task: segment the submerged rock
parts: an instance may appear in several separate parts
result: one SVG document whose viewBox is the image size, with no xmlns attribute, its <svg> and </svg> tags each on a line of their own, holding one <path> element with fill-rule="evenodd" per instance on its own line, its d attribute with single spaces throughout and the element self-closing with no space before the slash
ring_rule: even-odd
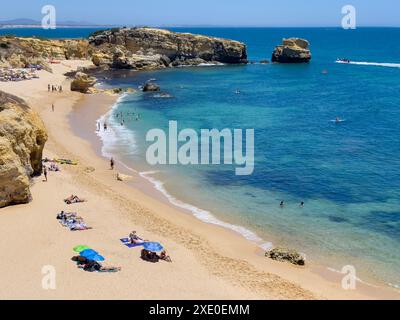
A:
<svg viewBox="0 0 400 320">
<path fill-rule="evenodd" d="M 73 81 L 71 83 L 71 91 L 77 91 L 82 93 L 86 93 L 88 92 L 90 88 L 94 86 L 97 80 L 97 79 L 86 74 L 82 72 L 77 72 L 75 76 Z"/>
<path fill-rule="evenodd" d="M 272 55 L 272 62 L 287 63 L 303 63 L 311 61 L 311 53 L 309 49 L 309 43 L 307 40 L 298 38 L 290 38 L 288 39 L 283 39 L 283 44 L 276 47 Z"/>
<path fill-rule="evenodd" d="M 289 262 L 295 265 L 305 266 L 305 258 L 296 251 L 291 249 L 283 248 L 275 248 L 265 253 L 265 256 L 274 260 L 284 262 Z"/>
<path fill-rule="evenodd" d="M 160 91 L 160 86 L 153 82 L 147 82 L 143 87 L 143 92 L 156 92 Z"/>
<path fill-rule="evenodd" d="M 42 155 L 44 146 L 47 139 L 47 134 L 43 123 L 39 117 L 23 100 L 0 91 L 0 208 L 9 205 L 25 203 L 29 202 L 31 198 L 30 188 L 30 177 L 41 174 L 42 170 Z"/>
</svg>

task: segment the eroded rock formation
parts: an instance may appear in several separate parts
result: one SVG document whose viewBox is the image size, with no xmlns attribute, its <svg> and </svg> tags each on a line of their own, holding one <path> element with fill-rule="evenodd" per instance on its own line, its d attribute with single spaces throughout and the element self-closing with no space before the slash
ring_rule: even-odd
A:
<svg viewBox="0 0 400 320">
<path fill-rule="evenodd" d="M 30 185 L 30 177 L 41 174 L 42 168 L 42 153 L 47 137 L 44 125 L 38 115 L 32 111 L 28 105 L 22 100 L 16 97 L 0 91 L 0 207 L 15 204 L 26 203 L 30 201 L 31 195 L 29 187 Z"/>
<path fill-rule="evenodd" d="M 86 93 L 88 92 L 90 88 L 94 86 L 97 80 L 97 79 L 86 74 L 82 72 L 77 72 L 72 82 L 71 83 L 71 91 L 77 91 L 82 93 Z"/>
<path fill-rule="evenodd" d="M 293 264 L 302 266 L 305 265 L 305 261 L 304 257 L 294 250 L 285 248 L 275 248 L 265 253 L 266 257 L 270 258 L 277 261 L 284 262 L 288 262 Z"/>
<path fill-rule="evenodd" d="M 22 68 L 34 64 L 40 64 L 50 72 L 51 68 L 47 61 L 53 59 L 58 59 L 62 60 L 67 59 L 88 59 L 91 55 L 90 45 L 87 40 L 56 40 L 33 38 L 22 38 L 11 36 L 0 36 L 0 67 L 9 67 Z"/>
<path fill-rule="evenodd" d="M 309 62 L 311 59 L 311 53 L 309 49 L 309 43 L 307 40 L 298 38 L 291 38 L 287 39 L 283 39 L 282 45 L 277 46 L 274 51 L 272 55 L 272 62 L 287 63 L 300 63 Z"/>
<path fill-rule="evenodd" d="M 99 65 L 103 63 L 108 64 L 114 68 L 152 69 L 183 65 L 196 65 L 207 62 L 232 64 L 247 63 L 247 56 L 246 47 L 242 42 L 186 33 L 177 33 L 159 29 L 147 28 L 123 28 L 121 29 L 114 29 L 96 33 L 89 38 L 89 42 L 95 49 L 97 53 L 93 57 L 94 64 Z"/>
</svg>

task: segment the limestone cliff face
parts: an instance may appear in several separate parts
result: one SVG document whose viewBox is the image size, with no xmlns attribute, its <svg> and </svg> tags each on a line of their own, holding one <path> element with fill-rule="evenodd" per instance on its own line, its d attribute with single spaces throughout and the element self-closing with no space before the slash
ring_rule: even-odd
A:
<svg viewBox="0 0 400 320">
<path fill-rule="evenodd" d="M 133 68 L 140 69 L 165 67 L 191 64 L 196 65 L 201 63 L 210 62 L 234 64 L 247 63 L 247 57 L 246 46 L 242 42 L 186 33 L 176 33 L 161 29 L 145 28 L 123 28 L 103 31 L 95 34 L 88 39 L 90 43 L 98 53 L 94 57 L 93 62 L 97 65 L 104 63 L 108 63 L 115 68 Z"/>
<path fill-rule="evenodd" d="M 10 36 L 2 36 L 0 39 L 0 67 L 26 67 L 30 64 L 40 64 L 50 69 L 50 67 L 45 60 L 52 59 L 89 59 L 91 54 L 89 42 L 85 40 L 51 40 L 35 38 L 22 38 Z"/>
<path fill-rule="evenodd" d="M 186 33 L 176 33 L 161 29 L 145 28 L 118 28 L 97 32 L 87 40 L 53 40 L 34 38 L 21 38 L 10 36 L 0 36 L 0 67 L 27 67 L 31 64 L 39 64 L 51 72 L 50 59 L 92 59 L 95 66 L 105 66 L 120 69 L 130 69 L 143 70 L 156 69 L 186 65 L 198 65 L 202 63 L 223 63 L 232 64 L 247 63 L 247 57 L 246 44 L 236 41 Z"/>
<path fill-rule="evenodd" d="M 30 201 L 31 197 L 29 188 L 30 184 L 30 177 L 41 173 L 42 167 L 42 153 L 47 137 L 44 125 L 36 113 L 34 113 L 24 101 L 16 97 L 0 91 L 0 207 L 15 204 L 26 203 Z"/>
</svg>

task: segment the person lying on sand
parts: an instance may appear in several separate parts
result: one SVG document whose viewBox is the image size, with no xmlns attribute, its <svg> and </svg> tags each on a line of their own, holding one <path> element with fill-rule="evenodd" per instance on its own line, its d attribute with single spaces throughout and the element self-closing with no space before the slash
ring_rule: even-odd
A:
<svg viewBox="0 0 400 320">
<path fill-rule="evenodd" d="M 81 203 L 85 202 L 85 200 L 80 198 L 79 197 L 75 195 L 71 195 L 70 197 L 65 199 L 64 202 L 69 205 L 72 204 L 77 203 Z"/>
<path fill-rule="evenodd" d="M 85 222 L 79 222 L 81 223 L 77 223 L 69 224 L 68 226 L 70 229 L 70 231 L 82 231 L 94 229 L 92 227 L 88 227 Z"/>
<path fill-rule="evenodd" d="M 145 249 L 144 248 L 141 252 L 141 259 L 148 262 L 155 263 L 159 262 L 160 257 L 155 253 L 153 252 L 151 252 Z"/>
<path fill-rule="evenodd" d="M 164 249 L 163 253 L 162 251 L 159 257 L 161 260 L 172 263 L 172 260 L 168 254 L 167 256 L 167 253 Z"/>
<path fill-rule="evenodd" d="M 54 163 L 52 161 L 48 169 L 48 170 L 54 172 L 58 172 L 60 171 L 59 167 Z"/>
<path fill-rule="evenodd" d="M 62 211 L 57 215 L 57 219 L 60 220 L 66 220 L 76 218 L 74 219 L 79 218 L 81 218 L 77 216 L 77 213 L 67 213 L 63 211 Z"/>
<path fill-rule="evenodd" d="M 85 271 L 92 272 L 116 272 L 121 271 L 121 267 L 106 267 L 95 261 L 87 259 L 87 258 L 80 256 L 76 256 L 71 259 L 71 260 L 77 263 L 78 268 L 84 269 Z"/>
<path fill-rule="evenodd" d="M 129 238 L 131 242 L 131 244 L 142 244 L 146 241 L 141 238 L 138 236 L 136 231 L 132 231 L 129 236 Z"/>
<path fill-rule="evenodd" d="M 117 272 L 121 271 L 121 267 L 107 267 L 103 266 L 99 263 L 95 261 L 89 260 L 86 264 L 82 265 L 78 265 L 78 268 L 80 268 L 88 272 Z"/>
</svg>

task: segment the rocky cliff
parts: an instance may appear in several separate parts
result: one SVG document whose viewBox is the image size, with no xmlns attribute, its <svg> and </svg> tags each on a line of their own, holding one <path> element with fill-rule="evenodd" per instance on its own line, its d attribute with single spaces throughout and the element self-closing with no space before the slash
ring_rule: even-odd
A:
<svg viewBox="0 0 400 320">
<path fill-rule="evenodd" d="M 72 39 L 68 40 L 53 40 L 37 38 L 21 38 L 10 36 L 0 36 L 0 67 L 27 67 L 33 64 L 40 64 L 50 71 L 49 59 L 91 59 L 96 66 L 105 66 L 120 69 L 134 69 L 138 70 L 155 69 L 185 65 L 198 65 L 204 63 L 221 63 L 232 64 L 247 63 L 247 53 L 245 44 L 236 41 L 186 33 L 176 33 L 161 29 L 145 28 L 118 28 L 96 32 L 87 40 Z"/>
<path fill-rule="evenodd" d="M 311 53 L 309 49 L 309 43 L 307 40 L 298 38 L 291 38 L 287 39 L 283 39 L 282 45 L 277 46 L 274 51 L 272 55 L 272 62 L 287 63 L 300 63 L 309 62 L 311 59 Z"/>
<path fill-rule="evenodd" d="M 42 169 L 42 154 L 45 143 L 47 139 L 47 135 L 43 124 L 39 117 L 34 113 L 24 101 L 16 97 L 0 91 L 0 207 L 15 204 L 25 203 L 29 201 L 31 197 L 29 188 L 30 184 L 30 177 L 40 174 Z"/>
<path fill-rule="evenodd" d="M 183 65 L 197 65 L 203 63 L 223 63 L 232 64 L 247 63 L 247 57 L 246 46 L 242 42 L 186 33 L 176 33 L 161 29 L 145 28 L 122 28 L 120 29 L 114 29 L 96 33 L 89 38 L 89 42 L 94 48 L 93 61 L 95 65 L 99 65 L 106 64 L 115 68 L 123 68 L 146 69 L 159 68 Z"/>
<path fill-rule="evenodd" d="M 11 36 L 0 36 L 0 67 L 11 67 L 20 68 L 27 67 L 32 64 L 40 64 L 49 69 L 48 60 L 51 59 L 89 59 L 91 56 L 90 46 L 87 40 L 53 40 L 34 38 L 22 38 Z"/>
</svg>

